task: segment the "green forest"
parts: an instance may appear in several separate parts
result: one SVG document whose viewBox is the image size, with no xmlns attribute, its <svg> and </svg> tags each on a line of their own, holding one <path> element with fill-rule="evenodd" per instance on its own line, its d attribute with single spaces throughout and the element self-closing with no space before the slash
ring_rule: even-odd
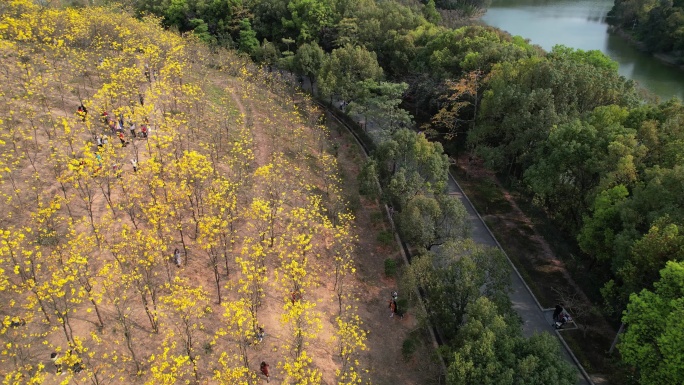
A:
<svg viewBox="0 0 684 385">
<path fill-rule="evenodd" d="M 466 152 L 484 163 L 507 186 L 514 188 L 540 209 L 582 250 L 578 257 L 600 284 L 600 313 L 615 325 L 627 324 L 617 348 L 624 366 L 640 384 L 684 384 L 684 168 L 684 105 L 677 98 L 657 104 L 644 101 L 637 86 L 617 73 L 617 63 L 598 51 L 584 51 L 556 45 L 549 53 L 518 36 L 463 19 L 462 27 L 454 28 L 441 21 L 452 12 L 472 16 L 488 6 L 486 1 L 404 0 L 126 0 L 105 4 L 115 12 L 129 12 L 139 18 L 158 17 L 165 28 L 200 41 L 214 53 L 230 48 L 260 65 L 265 73 L 290 72 L 324 103 L 339 107 L 342 101 L 348 113 L 374 125 L 372 157 L 361 170 L 360 193 L 380 200 L 395 209 L 398 231 L 418 252 L 405 276 L 409 286 L 420 287 L 426 298 L 427 318 L 442 329 L 449 384 L 573 384 L 573 370 L 559 359 L 558 348 L 548 336 L 522 337 L 503 284 L 509 272 L 499 253 L 469 244 L 464 208 L 445 194 L 449 155 Z M 617 0 L 611 13 L 614 23 L 633 33 L 656 52 L 680 52 L 684 47 L 682 5 L 675 2 L 642 2 Z"/>
<path fill-rule="evenodd" d="M 608 16 L 609 22 L 634 35 L 648 51 L 670 53 L 681 59 L 684 48 L 684 3 L 680 1 L 648 1 L 616 0 L 614 5 Z"/>
</svg>

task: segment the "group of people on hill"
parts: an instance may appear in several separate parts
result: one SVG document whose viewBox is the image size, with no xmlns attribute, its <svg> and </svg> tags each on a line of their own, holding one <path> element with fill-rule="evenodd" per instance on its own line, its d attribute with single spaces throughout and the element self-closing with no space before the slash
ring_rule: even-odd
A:
<svg viewBox="0 0 684 385">
<path fill-rule="evenodd" d="M 124 128 L 127 125 L 130 134 L 131 140 L 138 138 L 147 139 L 149 130 L 149 124 L 147 120 L 140 126 L 139 131 L 134 121 L 126 121 L 123 113 L 120 113 L 118 117 L 110 115 L 107 111 L 103 111 L 101 115 L 103 130 L 101 134 L 96 135 L 95 140 L 98 150 L 105 147 L 109 142 L 109 137 L 108 133 L 115 136 L 120 140 L 122 147 L 126 147 L 130 142 L 127 139 Z M 77 115 L 85 122 L 88 112 L 87 108 L 82 102 L 77 109 Z M 134 172 L 138 172 L 138 160 L 134 158 L 130 160 Z M 121 168 L 118 164 L 113 166 L 118 178 L 121 174 Z M 99 152 L 95 155 L 100 163 L 102 158 Z"/>
<path fill-rule="evenodd" d="M 552 316 L 554 322 L 553 326 L 557 329 L 561 329 L 565 324 L 572 321 L 572 318 L 565 308 L 564 309 L 564 304 L 560 303 L 555 306 L 554 312 Z"/>
<path fill-rule="evenodd" d="M 124 133 L 124 127 L 127 125 L 132 139 L 141 138 L 146 139 L 148 136 L 149 125 L 147 120 L 141 125 L 139 134 L 138 134 L 135 122 L 126 122 L 123 113 L 120 113 L 119 117 L 112 118 L 107 111 L 103 111 L 102 116 L 102 121 L 105 127 L 109 129 L 112 134 L 117 136 L 120 140 L 123 148 L 130 143 L 126 140 L 126 136 Z M 100 141 L 98 139 L 98 146 L 100 145 Z M 103 138 L 101 136 L 97 138 Z"/>
</svg>

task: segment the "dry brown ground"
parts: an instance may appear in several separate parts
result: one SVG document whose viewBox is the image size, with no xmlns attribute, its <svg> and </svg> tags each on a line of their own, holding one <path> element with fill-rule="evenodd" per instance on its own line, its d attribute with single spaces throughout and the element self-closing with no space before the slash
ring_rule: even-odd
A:
<svg viewBox="0 0 684 385">
<path fill-rule="evenodd" d="M 431 345 L 424 338 L 413 310 L 409 308 L 404 319 L 390 318 L 387 304 L 391 291 L 397 290 L 397 281 L 384 276 L 383 264 L 386 257 L 401 260 L 397 248 L 384 246 L 377 238 L 379 232 L 389 228 L 385 220 L 378 220 L 380 209 L 377 204 L 362 199 L 356 208 L 356 232 L 358 239 L 355 258 L 357 273 L 352 284 L 358 307 L 358 313 L 368 334 L 367 350 L 358 354 L 359 366 L 371 384 L 425 384 L 435 381 L 439 375 Z M 254 345 L 249 351 L 250 367 L 257 373 L 260 361 L 270 362 L 272 383 L 280 383 L 283 379 L 283 371 L 279 364 L 288 352 L 283 349 L 287 333 L 280 319 L 284 302 L 282 289 L 269 285 L 259 316 L 259 323 L 264 326 L 267 335 L 263 343 Z M 337 308 L 330 277 L 326 272 L 332 270 L 323 263 L 317 280 L 318 286 L 308 294 L 315 300 L 324 327 L 308 349 L 314 360 L 314 364 L 322 373 L 322 384 L 335 384 L 335 371 L 339 363 L 336 357 L 336 346 L 332 339 Z M 269 161 L 272 141 L 267 130 L 272 128 L 259 124 L 258 115 L 268 115 L 254 100 L 244 100 L 238 91 L 240 87 L 234 83 L 230 93 L 236 114 L 252 115 L 252 125 L 257 167 Z M 100 349 L 118 351 L 122 357 L 127 352 L 113 342 L 121 339 L 121 331 L 116 323 L 110 321 L 115 317 L 113 309 L 103 301 L 101 311 L 107 321 L 103 330 L 97 330 L 92 313 L 78 312 L 72 321 L 75 336 L 86 336 L 93 332 L 99 334 L 105 339 Z M 338 162 L 344 175 L 344 195 L 349 198 L 357 195 L 356 176 L 363 161 L 363 156 L 348 134 L 337 128 L 331 129 L 333 142 L 340 143 Z M 171 273 L 202 285 L 215 300 L 215 286 L 205 258 L 198 249 L 191 249 L 188 264 L 179 269 L 171 265 Z M 155 352 L 153 341 L 158 340 L 160 335 L 152 333 L 142 307 L 137 305 L 131 316 L 135 325 L 133 333 L 138 354 L 145 359 Z M 135 140 L 127 148 L 120 148 L 117 138 L 111 136 L 110 141 L 123 161 L 124 179 L 135 177 L 128 160 L 138 154 L 142 163 L 146 159 L 145 140 Z M 211 300 L 212 313 L 203 318 L 204 328 L 200 335 L 200 344 L 209 341 L 214 331 L 223 327 L 222 308 Z M 215 366 L 211 361 L 226 342 L 200 354 L 200 369 L 205 383 L 213 383 L 209 378 Z M 406 361 L 402 355 L 402 344 L 409 335 L 418 336 L 420 344 L 415 353 Z M 70 110 L 75 110 L 79 100 L 73 95 L 68 95 L 65 109 L 53 111 L 54 115 L 72 118 Z M 37 351 L 36 359 L 43 362 L 49 372 L 55 372 L 48 357 L 51 349 Z M 95 216 L 103 216 L 109 209 L 100 195 L 95 202 Z M 54 331 L 48 339 L 53 347 L 64 347 L 63 335 Z M 237 298 L 234 284 L 229 281 L 223 292 L 224 300 Z M 45 384 L 58 383 L 66 378 L 58 376 L 48 376 Z M 75 384 L 88 382 L 82 374 L 71 379 Z M 128 380 L 135 378 L 128 363 Z M 216 80 L 216 86 L 225 87 L 224 80 Z M 269 282 L 275 282 L 272 269 L 269 273 Z M 124 379 L 114 379 L 109 383 L 123 383 Z M 84 212 L 73 205 L 77 215 Z"/>
<path fill-rule="evenodd" d="M 354 295 L 358 300 L 358 313 L 368 333 L 367 350 L 361 353 L 359 359 L 360 367 L 372 384 L 426 384 L 436 380 L 440 375 L 430 343 L 424 337 L 415 353 L 407 361 L 402 355 L 402 342 L 412 333 L 420 333 L 422 329 L 410 308 L 403 319 L 389 317 L 388 300 L 392 291 L 397 289 L 397 283 L 394 278 L 387 278 L 384 274 L 384 260 L 388 258 L 401 259 L 398 249 L 394 247 L 389 248 L 378 241 L 377 237 L 380 231 L 387 230 L 388 223 L 377 220 L 380 209 L 377 203 L 362 199 L 355 212 L 356 220 L 355 224 L 357 237 L 355 261 L 357 265 L 356 276 L 352 283 Z M 323 273 L 318 287 L 311 292 L 312 296 L 319 299 L 317 308 L 323 316 L 324 327 L 311 347 L 314 354 L 314 365 L 322 371 L 323 384 L 335 384 L 335 370 L 338 366 L 335 345 L 332 341 L 333 327 L 338 306 L 334 298 L 332 278 Z M 338 165 L 343 175 L 343 195 L 350 198 L 359 194 L 356 179 L 364 158 L 362 151 L 349 133 L 330 118 L 327 125 L 331 133 L 330 144 L 339 143 Z M 263 347 L 253 353 L 255 363 L 264 360 L 277 363 L 285 352 L 280 349 L 283 335 L 287 333 L 277 317 L 284 301 L 277 296 L 267 294 L 261 320 L 268 334 Z M 256 115 L 253 130 L 254 140 L 258 149 L 257 163 L 266 163 L 269 158 L 269 136 Z M 241 114 L 247 114 L 246 104 L 250 105 L 250 111 L 259 111 L 255 115 L 264 114 L 263 110 L 255 106 L 255 102 L 242 100 L 237 92 L 231 92 L 232 97 Z M 281 376 L 281 370 L 272 366 L 272 377 L 277 383 Z M 333 271 L 330 263 L 327 271 Z"/>
<path fill-rule="evenodd" d="M 376 202 L 362 200 L 361 205 L 356 211 L 356 231 L 358 238 L 356 250 L 357 275 L 352 283 L 354 295 L 358 300 L 358 313 L 368 333 L 367 350 L 359 355 L 359 365 L 372 384 L 425 384 L 437 379 L 439 373 L 429 341 L 423 340 L 415 353 L 406 361 L 402 355 L 402 342 L 412 333 L 422 336 L 420 327 L 413 311 L 409 309 L 404 318 L 390 318 L 387 303 L 391 293 L 398 285 L 394 278 L 384 277 L 384 259 L 389 258 L 402 259 L 396 247 L 389 248 L 377 240 L 378 233 L 388 228 L 387 222 L 371 218 L 381 210 Z M 259 311 L 259 323 L 264 326 L 267 335 L 262 344 L 255 345 L 249 353 L 251 367 L 257 372 L 260 361 L 267 361 L 271 367 L 271 380 L 279 384 L 284 378 L 282 369 L 278 364 L 288 352 L 283 349 L 288 332 L 280 320 L 284 302 L 282 294 L 277 288 L 270 287 Z M 317 300 L 317 310 L 322 316 L 323 328 L 309 348 L 314 358 L 314 366 L 321 370 L 323 384 L 334 384 L 339 361 L 336 357 L 336 346 L 333 340 L 335 317 L 337 313 L 337 303 L 333 296 L 332 279 L 326 272 L 324 263 L 318 281 L 319 286 L 307 293 Z M 270 135 L 259 121 L 258 116 L 267 114 L 254 99 L 244 100 L 237 91 L 242 91 L 237 83 L 232 82 L 231 97 L 238 111 L 246 116 L 251 112 L 253 121 L 252 132 L 255 145 L 256 167 L 268 163 L 272 151 Z M 340 168 L 345 175 L 344 194 L 350 198 L 357 194 L 356 176 L 363 161 L 362 153 L 349 134 L 331 122 L 332 141 L 340 143 L 338 160 Z M 213 294 L 213 282 L 201 260 L 193 260 L 178 273 L 194 282 L 202 282 L 209 292 Z M 206 331 L 218 329 L 222 320 L 213 318 L 204 321 Z M 269 275 L 270 282 L 275 282 L 272 269 Z M 219 306 L 213 305 L 215 313 L 221 310 Z M 234 293 L 229 292 L 226 297 L 230 300 Z M 333 271 L 329 264 L 327 271 Z"/>
</svg>

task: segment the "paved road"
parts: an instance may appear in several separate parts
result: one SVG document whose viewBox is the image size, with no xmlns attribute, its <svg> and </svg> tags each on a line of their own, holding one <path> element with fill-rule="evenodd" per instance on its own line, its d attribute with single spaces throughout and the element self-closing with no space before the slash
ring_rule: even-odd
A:
<svg viewBox="0 0 684 385">
<path fill-rule="evenodd" d="M 523 321 L 522 329 L 525 336 L 529 337 L 537 333 L 545 332 L 557 336 L 552 324 L 552 315 L 553 309 L 547 310 L 542 309 L 540 305 L 512 264 L 509 259 L 512 268 L 511 277 L 511 291 L 509 295 L 514 309 L 520 316 Z M 467 210 L 471 223 L 471 236 L 476 243 L 501 248 L 499 244 L 489 230 L 484 222 L 451 174 L 449 175 L 448 186 L 448 193 L 459 198 Z M 566 361 L 577 368 L 577 385 L 588 385 L 592 383 L 585 378 L 586 372 L 574 361 L 568 348 L 560 338 L 561 345 L 561 353 Z M 369 121 L 366 128 L 371 132 L 375 128 L 373 122 Z M 304 86 L 309 87 L 308 79 L 305 79 Z"/>
<path fill-rule="evenodd" d="M 529 290 L 520 276 L 516 271 L 514 266 L 511 263 L 512 269 L 511 276 L 512 290 L 509 295 L 512 303 L 513 308 L 520 316 L 523 321 L 522 327 L 524 335 L 528 337 L 541 332 L 555 333 L 551 320 L 551 314 L 552 310 L 543 311 L 537 300 Z M 486 226 L 484 222 L 453 177 L 449 174 L 448 189 L 448 193 L 459 198 L 468 212 L 471 223 L 471 237 L 477 243 L 484 245 L 496 247 L 501 247 Z M 561 345 L 561 353 L 568 362 L 576 366 L 576 364 L 567 350 Z M 578 367 L 577 375 L 578 377 L 577 384 L 587 385 L 591 384 L 585 378 Z"/>
</svg>

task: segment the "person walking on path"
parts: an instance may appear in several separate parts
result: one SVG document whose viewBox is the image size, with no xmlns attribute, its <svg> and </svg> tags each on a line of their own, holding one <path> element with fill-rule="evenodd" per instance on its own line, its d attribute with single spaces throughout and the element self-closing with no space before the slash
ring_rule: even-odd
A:
<svg viewBox="0 0 684 385">
<path fill-rule="evenodd" d="M 122 147 L 124 147 L 126 146 L 126 142 L 125 137 L 122 131 L 118 131 L 117 135 L 121 142 Z"/>
<path fill-rule="evenodd" d="M 265 335 L 265 331 L 264 331 L 263 327 L 259 326 L 256 333 L 256 337 L 258 342 L 262 342 Z"/>
<path fill-rule="evenodd" d="M 177 247 L 174 252 L 173 259 L 177 267 L 180 267 L 181 265 L 181 256 L 180 251 Z"/>
<path fill-rule="evenodd" d="M 397 305 L 395 300 L 393 299 L 392 298 L 389 302 L 389 307 L 391 312 L 389 318 L 394 317 L 394 316 L 397 311 Z"/>
<path fill-rule="evenodd" d="M 136 127 L 135 123 L 130 123 L 129 130 L 132 137 L 134 140 L 136 137 Z"/>
<path fill-rule="evenodd" d="M 137 172 L 138 168 L 138 163 L 137 159 L 131 159 L 131 161 L 134 173 L 135 172 Z"/>
<path fill-rule="evenodd" d="M 260 370 L 262 374 L 266 377 L 267 383 L 268 383 L 270 379 L 269 372 L 269 365 L 264 361 L 262 361 L 260 366 Z"/>
</svg>

